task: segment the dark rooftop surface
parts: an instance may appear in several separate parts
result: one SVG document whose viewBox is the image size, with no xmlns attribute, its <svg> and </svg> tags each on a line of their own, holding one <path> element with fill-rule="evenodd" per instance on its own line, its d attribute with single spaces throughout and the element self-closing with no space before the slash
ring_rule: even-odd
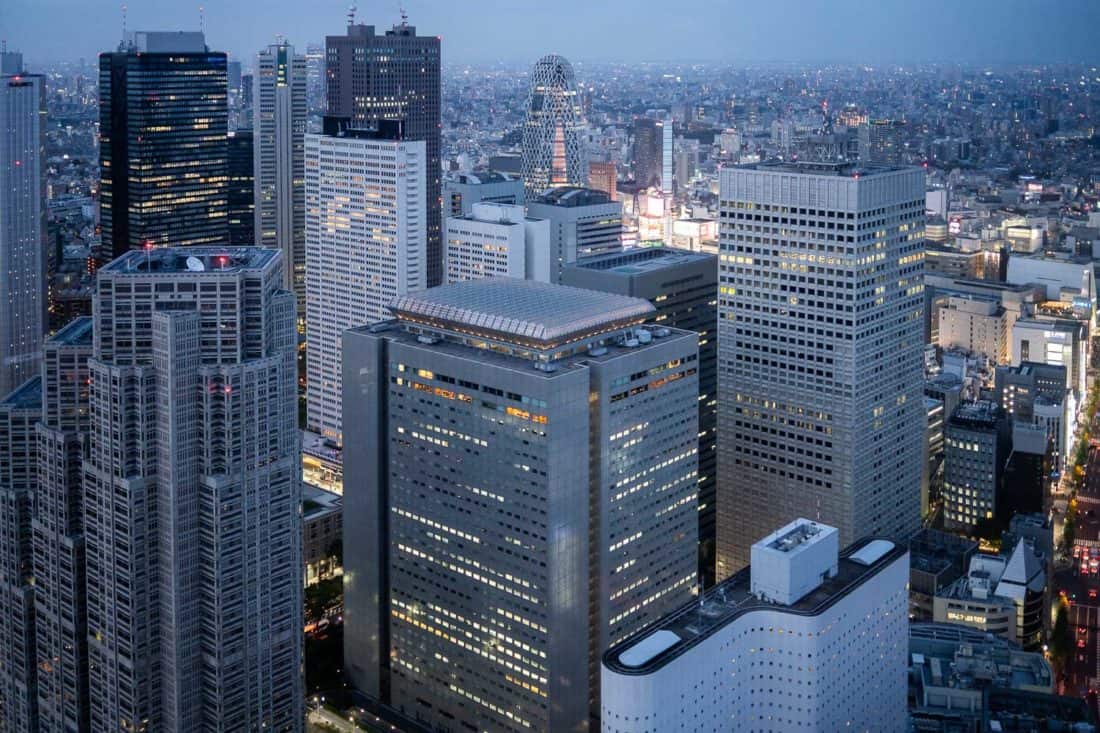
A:
<svg viewBox="0 0 1100 733">
<path fill-rule="evenodd" d="M 738 165 L 734 169 L 758 170 L 764 172 L 780 172 L 827 176 L 850 177 L 869 176 L 879 174 L 918 169 L 906 166 L 898 166 L 878 164 L 843 162 L 824 162 L 802 161 L 795 162 L 775 161 L 766 161 L 761 163 Z"/>
<path fill-rule="evenodd" d="M 245 270 L 260 270 L 280 254 L 278 250 L 261 247 L 246 246 L 242 247 L 156 247 L 145 250 L 132 250 L 117 258 L 101 268 L 100 273 L 151 274 L 169 274 L 191 272 L 239 272 Z"/>
<path fill-rule="evenodd" d="M 564 207 L 576 207 L 611 203 L 609 195 L 605 192 L 600 190 L 568 186 L 562 186 L 546 190 L 535 198 L 533 202 Z"/>
<path fill-rule="evenodd" d="M 51 343 L 66 345 L 91 345 L 93 338 L 94 319 L 89 316 L 77 318 L 70 322 L 50 338 Z"/>
<path fill-rule="evenodd" d="M 42 392 L 41 377 L 36 376 L 24 383 L 0 401 L 0 405 L 9 406 L 19 409 L 30 409 L 39 408 L 42 403 Z"/>
<path fill-rule="evenodd" d="M 717 255 L 668 247 L 639 247 L 621 252 L 613 252 L 581 258 L 566 267 L 603 271 L 626 277 L 685 264 L 710 261 L 717 267 Z"/>
</svg>

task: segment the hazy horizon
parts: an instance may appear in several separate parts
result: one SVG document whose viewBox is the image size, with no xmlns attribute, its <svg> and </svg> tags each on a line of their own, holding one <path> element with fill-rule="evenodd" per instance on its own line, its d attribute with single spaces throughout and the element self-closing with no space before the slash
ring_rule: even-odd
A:
<svg viewBox="0 0 1100 733">
<path fill-rule="evenodd" d="M 924 2 L 836 0 L 824 5 L 782 0 L 765 3 L 633 0 L 619 3 L 594 3 L 583 0 L 470 0 L 465 4 L 433 0 L 404 0 L 409 20 L 421 33 L 443 36 L 444 64 L 529 63 L 545 53 L 559 53 L 579 62 L 700 62 L 886 65 L 932 63 L 971 65 L 1100 63 L 1094 32 L 1100 27 L 1100 3 L 1089 0 L 1055 0 L 1046 4 L 1013 0 L 928 0 Z M 115 49 L 122 35 L 121 4 L 102 0 L 8 0 L 0 14 L 0 35 L 10 50 L 23 52 L 28 64 L 94 59 L 98 53 Z M 329 0 L 305 3 L 282 0 L 232 0 L 204 6 L 207 45 L 245 61 L 281 34 L 297 47 L 324 42 L 324 36 L 343 33 L 347 22 L 348 2 Z M 180 3 L 174 0 L 147 0 L 127 8 L 128 30 L 198 30 L 200 3 Z M 356 21 L 385 29 L 400 21 L 399 1 L 361 4 Z"/>
</svg>

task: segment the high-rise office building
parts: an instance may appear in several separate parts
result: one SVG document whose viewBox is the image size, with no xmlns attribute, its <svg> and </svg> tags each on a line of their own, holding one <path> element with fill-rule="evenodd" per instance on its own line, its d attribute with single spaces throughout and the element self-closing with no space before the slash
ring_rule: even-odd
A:
<svg viewBox="0 0 1100 733">
<path fill-rule="evenodd" d="M 472 207 L 480 202 L 514 205 L 522 205 L 524 201 L 523 181 L 518 177 L 490 171 L 476 171 L 472 173 L 460 173 L 444 180 L 443 185 L 444 212 L 446 216 L 469 216 L 472 212 Z"/>
<path fill-rule="evenodd" d="M 37 375 L 0 400 L 0 721 L 13 731 L 35 731 L 38 725 L 34 633 L 34 595 L 31 521 L 33 512 L 35 480 L 37 473 L 35 427 L 41 415 L 42 396 L 41 381 Z"/>
<path fill-rule="evenodd" d="M 561 284 L 644 299 L 656 307 L 648 323 L 696 332 L 699 340 L 699 575 L 705 586 L 713 585 L 715 573 L 715 505 L 717 458 L 716 432 L 717 412 L 717 256 L 662 247 L 635 249 L 583 258 L 563 269 Z"/>
<path fill-rule="evenodd" d="M 26 74 L 11 61 L 15 73 L 0 76 L 0 137 L 4 142 L 0 147 L 0 292 L 0 395 L 7 394 L 38 373 L 43 337 L 46 327 L 46 260 L 45 81 L 43 76 Z"/>
<path fill-rule="evenodd" d="M 98 272 L 95 297 L 94 358 L 90 361 L 89 434 L 84 470 L 90 718 L 91 731 L 301 730 L 304 717 L 302 681 L 302 587 L 299 441 L 297 416 L 295 302 L 283 288 L 282 254 L 273 249 L 193 247 L 134 251 L 115 259 Z"/>
<path fill-rule="evenodd" d="M 563 186 L 547 190 L 532 199 L 528 199 L 527 210 L 529 216 L 550 221 L 550 282 L 560 282 L 563 267 L 583 257 L 621 251 L 623 238 L 622 203 L 611 201 L 605 192 L 584 188 Z"/>
<path fill-rule="evenodd" d="M 402 120 L 404 140 L 426 142 L 426 283 L 430 288 L 443 282 L 443 261 L 441 199 L 440 36 L 417 35 L 415 27 L 403 22 L 382 34 L 376 34 L 374 26 L 354 24 L 348 26 L 346 35 L 326 37 L 327 100 L 329 114 L 351 118 L 355 124 L 381 119 Z"/>
<path fill-rule="evenodd" d="M 873 119 L 859 126 L 858 131 L 858 140 L 859 158 L 861 162 L 897 165 L 904 162 L 906 122 L 902 120 L 880 119 Z"/>
<path fill-rule="evenodd" d="M 550 228 L 549 221 L 527 217 L 523 206 L 486 203 L 473 204 L 471 215 L 445 218 L 445 231 L 446 279 L 448 283 L 502 276 L 550 282 Z"/>
<path fill-rule="evenodd" d="M 1001 407 L 992 401 L 959 404 L 946 421 L 944 428 L 944 462 L 943 485 L 944 525 L 949 530 L 972 530 L 985 521 L 993 519 L 998 509 L 997 503 L 1004 467 L 1012 447 L 1012 428 Z"/>
<path fill-rule="evenodd" d="M 718 579 L 746 565 L 751 540 L 799 515 L 837 526 L 843 544 L 871 534 L 903 540 L 920 526 L 920 492 L 926 417 L 923 407 L 923 266 L 924 177 L 921 169 L 806 163 L 723 168 L 720 179 L 719 412 Z"/>
<path fill-rule="evenodd" d="M 255 244 L 255 232 L 254 147 L 253 130 L 245 128 L 240 128 L 229 132 L 228 143 L 228 174 L 229 182 L 227 194 L 228 210 L 228 237 L 230 244 L 242 246 Z"/>
<path fill-rule="evenodd" d="M 241 108 L 238 117 L 238 128 L 246 128 L 251 129 L 253 122 L 253 103 L 254 75 L 251 73 L 243 73 L 241 79 Z"/>
<path fill-rule="evenodd" d="M 657 188 L 666 193 L 672 193 L 673 159 L 672 120 L 662 120 L 641 116 L 634 121 L 634 166 L 635 182 L 642 188 Z"/>
<path fill-rule="evenodd" d="M 135 32 L 114 52 L 99 55 L 101 189 L 100 206 L 102 241 L 115 257 L 144 246 L 224 245 L 228 242 L 227 85 L 226 54 L 208 50 L 202 32 Z"/>
<path fill-rule="evenodd" d="M 363 130 L 347 127 L 347 122 L 327 117 L 328 134 L 311 134 L 306 137 L 307 387 L 307 422 L 312 430 L 339 441 L 341 434 L 341 336 L 344 330 L 388 318 L 388 306 L 397 296 L 426 287 L 427 193 L 429 176 L 425 142 L 403 139 L 400 121 L 380 121 L 377 130 Z"/>
<path fill-rule="evenodd" d="M 306 59 L 295 53 L 293 46 L 284 42 L 270 45 L 258 54 L 254 81 L 253 130 L 255 245 L 280 249 L 283 253 L 285 288 L 295 293 L 300 318 L 304 318 L 305 300 L 305 206 L 304 141 L 308 116 Z"/>
<path fill-rule="evenodd" d="M 604 191 L 612 202 L 618 199 L 617 191 L 617 170 L 614 162 L 592 161 L 589 165 L 589 188 Z"/>
<path fill-rule="evenodd" d="M 801 518 L 752 545 L 752 564 L 696 600 L 614 647 L 603 656 L 601 724 L 603 733 L 750 731 L 905 731 L 907 718 L 909 556 L 904 546 L 885 540 L 863 540 L 838 553 L 838 530 Z"/>
<path fill-rule="evenodd" d="M 358 528 L 345 536 L 345 662 L 356 687 L 427 725 L 501 731 L 584 731 L 598 704 L 599 657 L 603 650 L 688 600 L 696 584 L 697 498 L 697 338 L 694 333 L 642 325 L 654 308 L 643 300 L 524 280 L 501 278 L 452 284 L 399 298 L 393 306 L 396 320 L 348 331 L 343 339 L 345 419 L 357 429 L 345 433 L 345 525 Z"/>
<path fill-rule="evenodd" d="M 85 540 L 83 515 L 82 462 L 89 424 L 89 359 L 92 353 L 93 318 L 83 317 L 72 321 L 45 343 L 42 376 L 42 413 L 37 429 L 37 477 L 33 523 L 33 545 L 38 711 L 41 730 L 89 731 L 88 651 Z"/>
<path fill-rule="evenodd" d="M 585 126 L 573 70 L 569 62 L 561 56 L 548 55 L 536 62 L 532 70 L 522 141 L 522 172 L 526 196 L 529 201 L 549 188 L 565 185 L 579 187 L 588 185 L 588 164 L 583 141 Z"/>
</svg>

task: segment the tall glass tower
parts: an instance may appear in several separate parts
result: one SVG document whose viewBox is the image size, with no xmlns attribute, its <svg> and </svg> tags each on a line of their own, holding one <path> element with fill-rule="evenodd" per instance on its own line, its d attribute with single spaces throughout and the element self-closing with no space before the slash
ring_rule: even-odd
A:
<svg viewBox="0 0 1100 733">
<path fill-rule="evenodd" d="M 210 52 L 200 32 L 135 32 L 116 52 L 99 55 L 101 183 L 100 201 L 102 240 L 117 257 L 129 250 L 150 244 L 157 246 L 222 245 L 228 244 L 227 91 L 227 59 L 224 53 Z"/>
<path fill-rule="evenodd" d="M 522 144 L 522 171 L 526 196 L 530 199 L 551 187 L 566 185 L 583 187 L 587 185 L 587 161 L 583 147 L 584 121 L 572 66 L 564 57 L 549 54 L 541 59 L 533 66 Z"/>
<path fill-rule="evenodd" d="M 254 80 L 254 109 L 255 241 L 257 245 L 281 249 L 285 257 L 284 287 L 295 293 L 300 318 L 305 316 L 305 190 L 304 151 L 307 116 L 306 59 L 285 42 L 269 46 L 258 54 L 257 74 Z"/>
</svg>

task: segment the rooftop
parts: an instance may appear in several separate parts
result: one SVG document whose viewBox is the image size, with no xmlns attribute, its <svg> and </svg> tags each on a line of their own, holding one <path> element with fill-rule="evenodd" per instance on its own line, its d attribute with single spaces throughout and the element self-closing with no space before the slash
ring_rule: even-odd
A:
<svg viewBox="0 0 1100 733">
<path fill-rule="evenodd" d="M 572 287 L 510 278 L 491 278 L 450 284 L 402 296 L 389 307 L 400 320 L 434 324 L 448 329 L 540 343 L 548 347 L 584 338 L 633 323 L 641 324 L 656 309 L 646 300 Z"/>
<path fill-rule="evenodd" d="M 539 203 L 564 207 L 578 207 L 611 203 L 608 193 L 600 190 L 569 186 L 562 186 L 546 190 L 534 199 L 534 203 Z"/>
<path fill-rule="evenodd" d="M 41 407 L 42 401 L 42 390 L 41 377 L 37 376 L 25 382 L 0 401 L 0 406 L 8 406 L 18 409 L 32 409 Z"/>
<path fill-rule="evenodd" d="M 489 171 L 476 171 L 469 173 L 459 173 L 452 178 L 447 182 L 470 185 L 479 185 L 506 182 L 517 182 L 520 180 L 514 176 L 494 171 Z"/>
<path fill-rule="evenodd" d="M 982 428 L 991 429 L 995 428 L 1002 415 L 1000 406 L 994 402 L 985 400 L 969 403 L 960 403 L 950 417 L 949 422 L 954 425 L 958 425 L 973 428 Z"/>
<path fill-rule="evenodd" d="M 93 340 L 93 333 L 94 319 L 89 316 L 75 318 L 49 339 L 50 343 L 65 345 L 91 345 Z"/>
<path fill-rule="evenodd" d="M 619 674 L 632 675 L 650 674 L 686 652 L 746 613 L 761 610 L 805 616 L 817 616 L 907 552 L 906 547 L 892 543 L 888 549 L 872 540 L 862 540 L 850 546 L 840 554 L 837 575 L 824 580 L 820 585 L 791 605 L 781 605 L 761 600 L 750 592 L 751 567 L 747 567 L 705 592 L 699 599 L 680 608 L 646 629 L 611 647 L 603 656 L 603 665 Z"/>
<path fill-rule="evenodd" d="M 602 271 L 612 274 L 627 277 L 692 263 L 705 262 L 716 262 L 716 255 L 666 247 L 641 247 L 623 251 L 596 255 L 579 259 L 571 267 Z"/>
<path fill-rule="evenodd" d="M 911 167 L 880 164 L 856 163 L 844 161 L 828 162 L 799 161 L 795 162 L 777 161 L 768 161 L 759 163 L 734 166 L 736 169 L 755 170 L 765 172 L 777 172 L 810 175 L 845 177 L 851 177 L 855 178 L 912 169 Z"/>
<path fill-rule="evenodd" d="M 156 247 L 140 250 L 131 250 L 102 267 L 100 273 L 151 274 L 170 274 L 192 272 L 236 272 L 262 269 L 280 254 L 278 250 L 251 246 L 239 247 Z"/>
</svg>

